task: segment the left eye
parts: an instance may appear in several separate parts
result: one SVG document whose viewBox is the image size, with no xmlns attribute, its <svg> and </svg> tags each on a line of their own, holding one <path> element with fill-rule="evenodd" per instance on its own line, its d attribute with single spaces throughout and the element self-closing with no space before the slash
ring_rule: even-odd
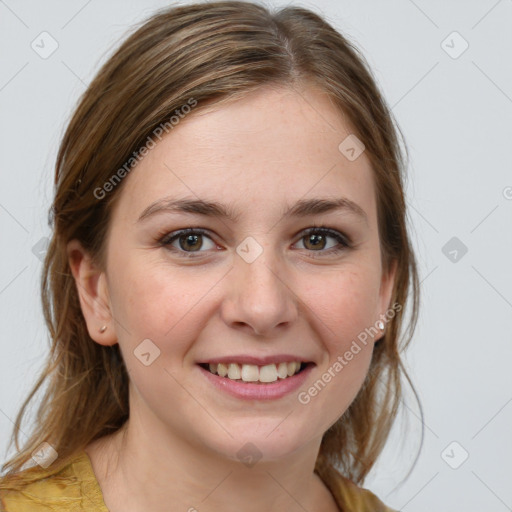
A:
<svg viewBox="0 0 512 512">
<path fill-rule="evenodd" d="M 309 228 L 306 232 L 299 240 L 306 240 L 308 245 L 316 248 L 320 245 L 323 250 L 325 247 L 326 239 L 330 238 L 338 242 L 330 246 L 327 251 L 322 251 L 314 250 L 314 252 L 325 252 L 330 253 L 333 248 L 335 253 L 339 251 L 343 248 L 349 247 L 349 243 L 342 234 L 328 228 Z"/>
<path fill-rule="evenodd" d="M 194 253 L 201 252 L 206 252 L 200 250 L 203 246 L 205 237 L 210 241 L 211 246 L 205 249 L 210 249 L 214 248 L 218 245 L 208 236 L 208 232 L 199 228 L 190 228 L 171 233 L 159 240 L 160 244 L 182 256 L 189 257 L 197 257 Z M 314 227 L 306 230 L 301 234 L 299 241 L 305 240 L 305 244 L 311 247 L 304 247 L 311 252 L 321 253 L 321 255 L 338 253 L 351 246 L 347 237 L 335 230 L 323 227 Z M 336 243 L 328 247 L 326 245 L 329 238 L 333 239 Z M 178 248 L 173 244 L 178 241 Z M 317 255 L 311 256 L 318 257 Z"/>
</svg>

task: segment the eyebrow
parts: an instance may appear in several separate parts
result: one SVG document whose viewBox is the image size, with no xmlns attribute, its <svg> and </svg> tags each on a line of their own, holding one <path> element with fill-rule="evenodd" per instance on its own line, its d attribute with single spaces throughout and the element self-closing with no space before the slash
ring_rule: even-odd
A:
<svg viewBox="0 0 512 512">
<path fill-rule="evenodd" d="M 188 213 L 224 219 L 235 222 L 239 219 L 240 213 L 236 214 L 234 210 L 217 202 L 198 199 L 186 199 L 164 198 L 151 204 L 142 212 L 137 221 L 140 222 L 160 212 L 177 213 Z M 353 214 L 368 224 L 368 218 L 366 213 L 358 204 L 347 198 L 315 198 L 299 200 L 282 214 L 284 218 L 297 217 L 304 217 L 337 211 Z"/>
</svg>

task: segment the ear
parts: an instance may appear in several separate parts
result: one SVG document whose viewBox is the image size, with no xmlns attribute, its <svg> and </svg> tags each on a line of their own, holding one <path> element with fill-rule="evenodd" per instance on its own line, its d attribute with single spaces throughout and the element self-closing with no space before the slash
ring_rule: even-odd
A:
<svg viewBox="0 0 512 512">
<path fill-rule="evenodd" d="M 106 277 L 105 273 L 96 266 L 88 253 L 77 240 L 73 240 L 68 243 L 67 248 L 68 261 L 74 278 L 82 311 L 90 337 L 100 345 L 113 345 L 117 342 L 111 308 Z M 106 325 L 104 332 L 99 331 Z"/>
<path fill-rule="evenodd" d="M 396 277 L 397 265 L 397 260 L 394 260 L 390 266 L 389 271 L 383 272 L 381 281 L 379 301 L 380 306 L 379 317 L 384 323 L 386 326 L 386 312 L 390 309 L 391 305 L 391 300 Z M 386 328 L 384 327 L 384 333 Z"/>
</svg>

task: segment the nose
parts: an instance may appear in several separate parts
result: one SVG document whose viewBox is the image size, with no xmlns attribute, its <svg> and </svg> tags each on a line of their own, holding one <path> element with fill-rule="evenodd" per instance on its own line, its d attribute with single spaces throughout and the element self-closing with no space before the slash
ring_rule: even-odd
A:
<svg viewBox="0 0 512 512">
<path fill-rule="evenodd" d="M 270 337 L 274 334 L 280 334 L 283 329 L 292 325 L 298 315 L 297 300 L 291 281 L 281 264 L 271 253 L 268 248 L 254 261 L 250 264 L 236 254 L 235 258 L 234 267 L 228 275 L 229 284 L 227 295 L 222 302 L 221 315 L 224 321 L 229 327 L 244 330 L 248 334 Z"/>
</svg>

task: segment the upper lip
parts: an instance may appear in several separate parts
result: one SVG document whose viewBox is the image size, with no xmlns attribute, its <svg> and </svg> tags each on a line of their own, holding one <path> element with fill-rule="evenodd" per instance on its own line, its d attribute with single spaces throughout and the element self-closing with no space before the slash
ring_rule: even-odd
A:
<svg viewBox="0 0 512 512">
<path fill-rule="evenodd" d="M 312 362 L 310 359 L 295 355 L 287 354 L 278 354 L 274 355 L 270 355 L 262 357 L 258 357 L 249 355 L 233 355 L 221 357 L 216 357 L 203 360 L 198 362 L 198 364 L 203 364 L 207 363 L 214 364 L 222 363 L 224 364 L 231 363 L 250 364 L 260 366 L 268 365 L 273 363 L 290 362 L 298 361 L 304 363 Z"/>
</svg>

